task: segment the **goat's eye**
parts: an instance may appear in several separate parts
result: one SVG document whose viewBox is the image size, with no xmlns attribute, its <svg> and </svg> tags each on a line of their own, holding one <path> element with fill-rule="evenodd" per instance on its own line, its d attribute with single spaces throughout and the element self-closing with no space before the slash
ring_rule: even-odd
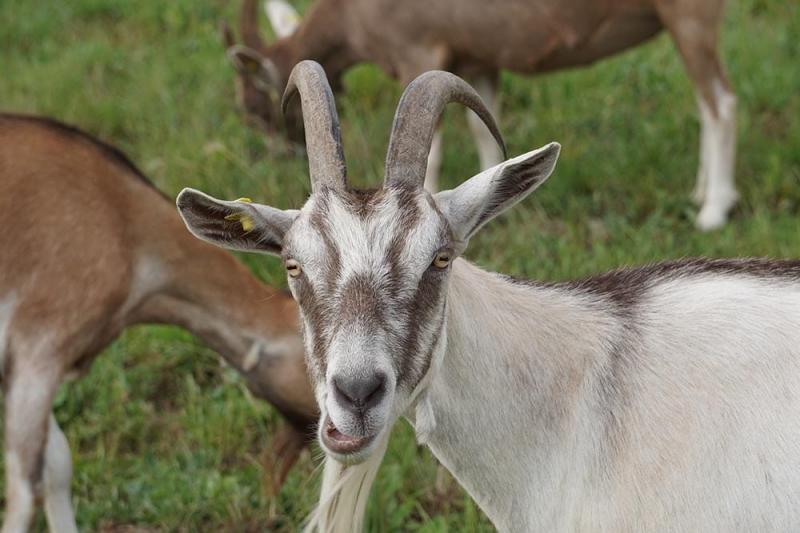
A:
<svg viewBox="0 0 800 533">
<path fill-rule="evenodd" d="M 447 252 L 439 252 L 436 256 L 432 264 L 435 268 L 443 269 L 447 267 L 450 263 L 451 259 L 451 254 Z"/>
<path fill-rule="evenodd" d="M 295 278 L 299 276 L 301 272 L 301 268 L 299 264 L 296 260 L 292 259 L 287 259 L 285 263 L 285 267 L 288 275 Z"/>
</svg>

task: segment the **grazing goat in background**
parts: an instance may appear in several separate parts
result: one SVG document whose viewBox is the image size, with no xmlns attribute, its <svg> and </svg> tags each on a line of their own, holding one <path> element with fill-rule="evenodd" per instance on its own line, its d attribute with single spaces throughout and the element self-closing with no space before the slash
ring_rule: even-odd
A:
<svg viewBox="0 0 800 533">
<path fill-rule="evenodd" d="M 253 394 L 274 404 L 292 425 L 276 438 L 275 491 L 312 432 L 318 412 L 307 380 L 296 305 L 291 296 L 261 283 L 229 253 L 200 242 L 187 232 L 173 206 L 119 151 L 73 128 L 45 118 L 0 114 L 0 226 L 3 230 L 0 260 L 0 357 L 5 405 L 5 445 L 6 505 L 3 533 L 25 532 L 31 524 L 35 497 L 42 495 L 50 530 L 62 533 L 76 530 L 70 499 L 71 463 L 68 443 L 51 412 L 53 398 L 63 379 L 85 373 L 93 359 L 126 327 L 142 323 L 174 324 L 185 328 L 207 342 L 241 373 Z"/>
<path fill-rule="evenodd" d="M 693 198 L 702 205 L 696 225 L 705 231 L 721 227 L 738 197 L 734 184 L 735 130 L 735 98 L 718 53 L 719 30 L 723 16 L 724 0 L 617 0 L 601 2 L 586 0 L 408 0 L 316 0 L 303 20 L 282 0 L 268 0 L 266 8 L 279 39 L 268 45 L 261 39 L 257 25 L 256 0 L 245 0 L 241 17 L 242 45 L 236 45 L 229 29 L 224 34 L 228 52 L 239 74 L 239 97 L 248 114 L 272 130 L 280 124 L 279 96 L 293 66 L 301 60 L 312 59 L 321 63 L 335 87 L 346 69 L 360 62 L 373 62 L 405 85 L 425 71 L 439 69 L 451 71 L 470 79 L 490 110 L 497 113 L 496 95 L 500 68 L 528 75 L 589 64 L 644 42 L 664 29 L 671 34 L 695 89 L 702 125 L 699 169 Z M 482 170 L 495 165 L 502 160 L 492 137 L 472 112 L 468 120 L 477 144 Z M 441 159 L 441 138 L 435 134 L 428 162 L 426 184 L 430 191 L 437 191 L 437 177 Z M 290 133 L 300 122 L 292 118 Z"/>
<path fill-rule="evenodd" d="M 447 191 L 431 194 L 423 188 L 427 158 L 438 119 L 446 103 L 458 101 L 476 112 L 499 142 L 496 125 L 475 91 L 460 78 L 442 71 L 425 73 L 408 86 L 399 103 L 391 133 L 382 189 L 362 191 L 348 188 L 333 97 L 320 65 L 307 61 L 298 65 L 289 80 L 285 101 L 300 92 L 308 149 L 312 194 L 300 211 L 218 200 L 186 188 L 176 201 L 189 228 L 199 237 L 223 246 L 281 255 L 303 320 L 308 364 L 321 414 L 318 438 L 327 456 L 320 506 L 308 529 L 341 532 L 360 531 L 368 493 L 396 419 L 407 416 L 417 435 L 462 484 L 500 531 L 596 532 L 759 531 L 800 531 L 800 261 L 744 259 L 679 261 L 617 271 L 574 282 L 538 283 L 487 272 L 459 257 L 478 228 L 528 195 L 552 173 L 560 149 L 556 142 L 504 162 Z M 247 220 L 247 230 L 230 220 Z"/>
</svg>

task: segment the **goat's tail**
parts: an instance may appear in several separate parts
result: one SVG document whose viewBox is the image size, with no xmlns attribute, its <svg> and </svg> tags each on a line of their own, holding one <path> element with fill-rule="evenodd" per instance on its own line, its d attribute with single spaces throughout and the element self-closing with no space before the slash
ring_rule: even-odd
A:
<svg viewBox="0 0 800 533">
<path fill-rule="evenodd" d="M 361 464 L 346 466 L 326 456 L 319 502 L 316 508 L 312 513 L 303 533 L 358 533 L 362 531 L 369 494 L 387 448 L 389 437 L 388 432 L 378 443 L 372 455 Z"/>
</svg>

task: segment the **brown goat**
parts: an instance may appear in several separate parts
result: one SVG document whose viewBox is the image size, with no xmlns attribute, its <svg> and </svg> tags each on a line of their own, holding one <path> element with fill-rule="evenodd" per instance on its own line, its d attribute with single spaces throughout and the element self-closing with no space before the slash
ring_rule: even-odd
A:
<svg viewBox="0 0 800 533">
<path fill-rule="evenodd" d="M 26 531 L 31 524 L 36 496 L 42 496 L 51 531 L 77 531 L 70 501 L 71 460 L 68 443 L 51 413 L 53 398 L 62 380 L 82 374 L 97 354 L 130 325 L 145 323 L 173 324 L 188 329 L 206 342 L 240 373 L 253 394 L 274 404 L 291 424 L 275 441 L 274 483 L 277 489 L 312 431 L 318 410 L 307 380 L 296 305 L 289 294 L 263 284 L 229 253 L 195 239 L 185 228 L 173 204 L 152 185 L 121 152 L 73 128 L 48 119 L 0 113 L 0 226 L 3 230 L 0 264 L 0 358 L 5 405 L 6 510 L 3 533 Z"/>
<path fill-rule="evenodd" d="M 291 7 L 279 0 L 268 0 L 266 9 L 280 38 L 267 46 L 258 33 L 256 0 L 244 0 L 240 21 L 244 46 L 235 44 L 231 30 L 224 29 L 228 54 L 238 71 L 239 100 L 250 116 L 273 131 L 280 123 L 280 94 L 294 65 L 304 59 L 314 59 L 323 66 L 335 90 L 344 70 L 360 62 L 373 62 L 405 85 L 425 71 L 436 69 L 450 70 L 470 80 L 490 109 L 497 114 L 496 93 L 500 68 L 529 75 L 588 64 L 640 44 L 666 28 L 676 45 L 695 88 L 702 124 L 700 163 L 694 197 L 702 206 L 696 224 L 705 231 L 722 226 L 738 196 L 734 186 L 735 130 L 735 96 L 726 77 L 717 46 L 725 0 L 612 0 L 601 2 L 586 0 L 403 0 L 316 0 L 303 19 L 291 15 Z M 503 160 L 489 133 L 470 112 L 470 126 L 477 143 L 482 167 L 487 168 Z M 440 159 L 440 137 L 436 134 L 428 163 L 426 185 L 435 190 Z M 290 120 L 292 135 L 300 122 Z"/>
</svg>

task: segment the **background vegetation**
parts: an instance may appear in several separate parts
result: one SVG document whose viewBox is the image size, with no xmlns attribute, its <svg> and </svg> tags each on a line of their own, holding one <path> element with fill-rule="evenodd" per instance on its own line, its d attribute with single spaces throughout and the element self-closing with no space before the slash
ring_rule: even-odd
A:
<svg viewBox="0 0 800 533">
<path fill-rule="evenodd" d="M 581 276 L 620 266 L 692 255 L 799 257 L 800 249 L 800 3 L 777 0 L 735 0 L 729 6 L 723 33 L 723 54 L 739 98 L 737 178 L 743 198 L 731 224 L 721 231 L 703 235 L 693 230 L 694 207 L 689 200 L 698 161 L 698 124 L 691 87 L 671 42 L 664 34 L 643 47 L 588 68 L 534 79 L 503 74 L 501 126 L 513 155 L 557 138 L 565 147 L 556 174 L 536 195 L 480 233 L 466 255 L 482 265 L 508 273 L 550 280 Z M 216 29 L 220 19 L 235 21 L 237 3 L 218 0 L 73 0 L 69 2 L 1 0 L 0 5 L 0 109 L 45 114 L 73 123 L 123 148 L 169 196 L 188 184 L 223 197 L 247 196 L 284 207 L 301 205 L 308 190 L 306 162 L 244 125 L 234 105 L 233 71 L 226 61 Z M 269 407 L 255 400 L 207 348 L 182 331 L 162 326 L 131 329 L 103 355 L 83 381 L 63 387 L 55 411 L 71 442 L 75 461 L 74 500 L 82 529 L 109 531 L 217 531 L 296 530 L 315 499 L 314 459 L 305 457 L 276 501 L 268 501 L 261 492 L 258 456 L 280 421 Z M 437 468 L 429 454 L 415 445 L 412 432 L 405 425 L 397 430 L 370 506 L 369 531 L 477 531 L 492 530 L 475 506 L 454 484 L 436 484 Z M 363 185 L 380 181 L 391 118 L 401 88 L 372 66 L 351 70 L 339 101 L 350 173 Z M 453 185 L 476 172 L 477 159 L 461 110 L 448 112 L 445 137 L 444 185 Z M 279 286 L 285 283 L 277 260 L 242 257 L 263 280 Z"/>
</svg>

